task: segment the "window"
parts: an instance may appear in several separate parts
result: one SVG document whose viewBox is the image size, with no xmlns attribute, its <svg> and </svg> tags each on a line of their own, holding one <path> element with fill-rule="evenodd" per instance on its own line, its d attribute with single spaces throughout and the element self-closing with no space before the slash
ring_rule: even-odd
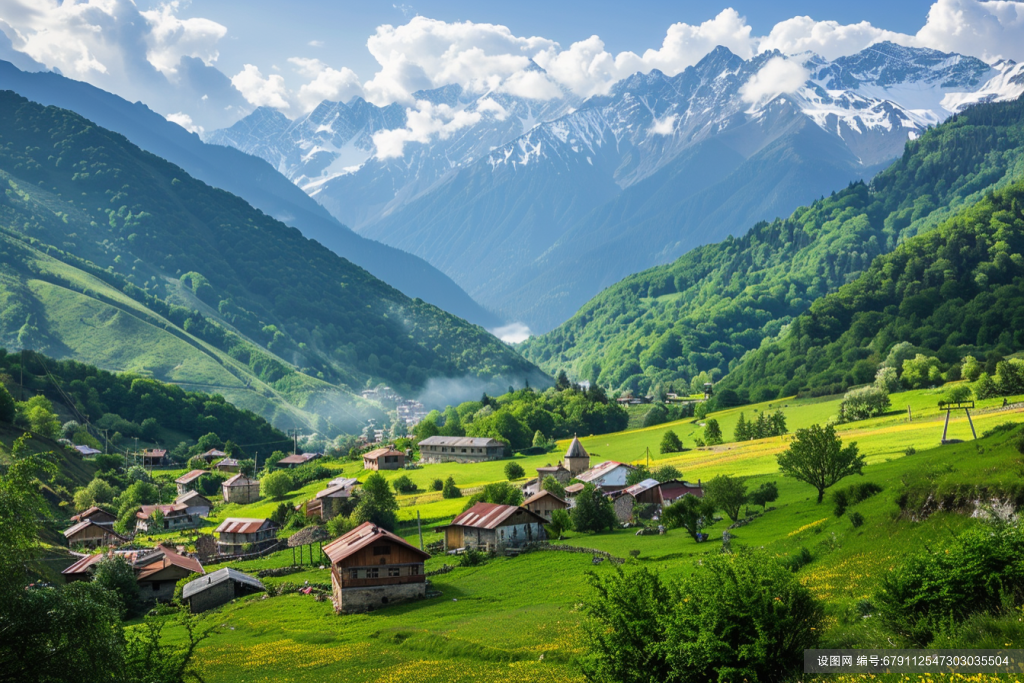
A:
<svg viewBox="0 0 1024 683">
<path fill-rule="evenodd" d="M 379 578 L 379 570 L 376 566 L 367 570 L 368 578 Z"/>
<path fill-rule="evenodd" d="M 350 571 L 349 569 L 349 578 L 352 579 L 358 579 L 359 577 L 359 570 L 355 569 L 351 569 Z"/>
<path fill-rule="evenodd" d="M 388 577 L 396 577 L 400 576 L 400 567 L 388 567 Z"/>
<path fill-rule="evenodd" d="M 373 553 L 375 556 L 384 555 L 390 555 L 391 547 L 390 545 L 379 545 L 373 547 Z"/>
<path fill-rule="evenodd" d="M 409 567 L 409 575 L 417 575 L 421 573 L 421 565 L 413 565 Z"/>
</svg>

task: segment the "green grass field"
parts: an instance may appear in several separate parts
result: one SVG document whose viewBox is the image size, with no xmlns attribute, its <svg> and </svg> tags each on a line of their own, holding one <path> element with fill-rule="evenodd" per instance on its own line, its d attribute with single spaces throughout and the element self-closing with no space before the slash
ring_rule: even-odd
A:
<svg viewBox="0 0 1024 683">
<path fill-rule="evenodd" d="M 208 681 L 443 681 L 580 681 L 571 659 L 580 651 L 580 603 L 588 595 L 587 572 L 612 572 L 608 562 L 593 566 L 590 555 L 550 551 L 492 560 L 477 568 L 459 568 L 431 580 L 442 596 L 361 615 L 335 616 L 329 603 L 295 594 L 272 598 L 257 595 L 230 604 L 209 618 L 219 631 L 199 649 Z M 950 437 L 967 439 L 961 444 L 937 446 L 943 423 L 935 405 L 941 391 L 918 391 L 894 395 L 894 404 L 913 409 L 914 419 L 908 422 L 904 411 L 840 427 L 844 439 L 856 440 L 868 457 L 864 475 L 843 480 L 837 488 L 868 480 L 884 489 L 836 518 L 829 496 L 819 506 L 812 486 L 779 475 L 774 456 L 784 448 L 788 437 L 657 456 L 656 462 L 677 464 L 690 480 L 725 473 L 745 475 L 750 489 L 765 481 L 777 481 L 780 497 L 765 514 L 747 526 L 731 531 L 733 547 L 765 547 L 782 559 L 806 548 L 815 559 L 797 575 L 828 607 L 826 640 L 863 631 L 855 604 L 872 593 L 879 576 L 913 549 L 942 541 L 974 521 L 964 514 L 940 511 L 919 522 L 900 516 L 896 501 L 904 491 L 927 491 L 966 482 L 996 491 L 1020 481 L 1020 456 L 1004 430 L 974 442 L 964 419 L 951 424 Z M 630 528 L 597 534 L 568 534 L 564 543 L 608 552 L 643 566 L 669 577 L 683 575 L 705 554 L 719 551 L 721 534 L 730 522 L 723 519 L 707 529 L 712 541 L 697 545 L 681 530 L 639 538 Z M 638 461 L 628 455 L 657 444 L 665 428 L 693 435 L 698 427 L 687 422 L 585 439 L 586 446 L 604 458 Z M 462 499 L 444 500 L 435 492 L 399 497 L 402 521 L 423 517 L 425 542 L 435 541 L 437 521 L 456 515 L 466 503 Z M 452 475 L 463 487 L 504 480 L 504 462 L 429 466 L 407 472 L 422 488 L 432 480 Z M 780 401 L 792 429 L 827 420 L 835 413 L 838 399 Z M 975 422 L 979 434 L 1001 423 L 1024 421 L 1024 410 L 997 410 L 1002 400 L 980 403 Z M 221 506 L 209 524 L 228 516 L 262 516 L 275 508 L 279 501 L 263 501 L 247 506 Z M 329 572 L 316 562 L 299 572 L 265 582 L 329 583 Z M 292 564 L 290 549 L 264 558 L 232 565 L 246 571 Z M 556 453 L 517 459 L 527 469 L 559 459 Z M 729 437 L 740 410 L 715 414 Z M 288 495 L 289 503 L 307 498 L 324 483 L 318 481 Z M 365 477 L 357 463 L 337 464 L 337 471 Z M 399 533 L 417 544 L 415 526 L 404 525 Z M 437 556 L 426 563 L 428 572 L 452 560 Z M 849 520 L 853 511 L 865 516 L 864 525 L 856 529 Z M 908 445 L 918 450 L 907 456 Z"/>
</svg>

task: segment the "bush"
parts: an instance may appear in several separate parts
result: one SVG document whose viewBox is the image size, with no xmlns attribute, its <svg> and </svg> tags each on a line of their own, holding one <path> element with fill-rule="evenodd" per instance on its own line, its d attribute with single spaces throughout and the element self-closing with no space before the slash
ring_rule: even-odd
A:
<svg viewBox="0 0 1024 683">
<path fill-rule="evenodd" d="M 462 492 L 456 485 L 453 477 L 449 476 L 444 483 L 442 490 L 442 496 L 446 499 L 462 498 Z"/>
<path fill-rule="evenodd" d="M 565 531 L 571 530 L 572 526 L 569 514 L 565 509 L 555 509 L 552 514 L 551 520 L 547 528 L 549 537 L 559 539 L 561 538 Z"/>
<path fill-rule="evenodd" d="M 267 498 L 280 498 L 287 494 L 293 487 L 293 481 L 291 475 L 287 472 L 282 470 L 269 473 L 263 477 L 260 483 L 261 494 Z"/>
<path fill-rule="evenodd" d="M 861 420 L 884 414 L 891 405 L 888 392 L 884 389 L 871 385 L 848 391 L 839 407 L 839 422 L 847 422 Z"/>
<path fill-rule="evenodd" d="M 431 486 L 432 490 L 437 491 L 442 491 L 444 487 L 444 481 L 438 478 L 433 480 Z"/>
<path fill-rule="evenodd" d="M 946 402 L 954 403 L 968 401 L 972 400 L 974 396 L 972 389 L 968 386 L 964 385 L 959 385 L 952 388 L 945 393 L 942 400 Z"/>
<path fill-rule="evenodd" d="M 486 557 L 484 553 L 478 551 L 471 548 L 466 548 L 464 552 L 459 557 L 459 566 L 464 567 L 472 567 L 480 565 L 484 562 Z"/>
<path fill-rule="evenodd" d="M 518 462 L 509 462 L 505 465 L 504 472 L 509 481 L 525 477 L 525 470 Z"/>
<path fill-rule="evenodd" d="M 610 500 L 593 484 L 588 482 L 577 495 L 575 504 L 570 515 L 572 526 L 577 532 L 595 532 L 614 529 L 618 521 Z"/>
<path fill-rule="evenodd" d="M 392 485 L 396 492 L 409 494 L 416 491 L 418 487 L 417 486 L 408 475 L 401 475 L 392 481 Z"/>
<path fill-rule="evenodd" d="M 813 556 L 806 548 L 802 547 L 798 552 L 781 560 L 781 563 L 792 572 L 796 572 L 803 567 L 809 564 L 813 561 Z"/>
<path fill-rule="evenodd" d="M 858 528 L 864 524 L 864 518 L 862 514 L 858 512 L 853 512 L 850 516 L 851 523 L 854 528 Z"/>
<path fill-rule="evenodd" d="M 566 493 L 564 488 L 557 478 L 550 474 L 545 476 L 544 480 L 541 483 L 541 489 L 554 495 L 563 500 L 566 498 Z"/>
<path fill-rule="evenodd" d="M 582 663 L 587 679 L 623 681 L 671 680 L 683 683 L 749 681 L 774 683 L 792 679 L 802 670 L 803 650 L 816 647 L 823 614 L 820 604 L 792 573 L 766 552 L 708 555 L 688 578 L 670 585 L 645 567 L 626 572 L 621 568 L 606 578 L 590 575 L 596 593 L 587 603 L 586 643 L 589 654 Z"/>
<path fill-rule="evenodd" d="M 119 604 L 119 611 L 122 618 L 136 616 L 141 612 L 141 604 L 138 585 L 133 568 L 124 557 L 116 555 L 100 560 L 97 564 L 93 576 L 93 583 L 115 594 Z"/>
<path fill-rule="evenodd" d="M 683 450 L 683 445 L 677 434 L 672 430 L 667 430 L 663 436 L 660 445 L 660 453 L 664 454 L 671 453 L 676 453 Z"/>
<path fill-rule="evenodd" d="M 775 482 L 765 482 L 748 496 L 748 502 L 755 505 L 761 505 L 764 511 L 768 503 L 773 502 L 778 499 L 778 490 Z"/>
</svg>

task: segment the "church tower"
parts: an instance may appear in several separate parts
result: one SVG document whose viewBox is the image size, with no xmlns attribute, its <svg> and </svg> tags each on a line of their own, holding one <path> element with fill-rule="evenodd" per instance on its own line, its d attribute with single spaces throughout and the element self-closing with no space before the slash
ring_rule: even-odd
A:
<svg viewBox="0 0 1024 683">
<path fill-rule="evenodd" d="M 566 453 L 564 461 L 572 477 L 576 477 L 577 475 L 590 469 L 590 456 L 584 448 L 575 435 Z"/>
</svg>

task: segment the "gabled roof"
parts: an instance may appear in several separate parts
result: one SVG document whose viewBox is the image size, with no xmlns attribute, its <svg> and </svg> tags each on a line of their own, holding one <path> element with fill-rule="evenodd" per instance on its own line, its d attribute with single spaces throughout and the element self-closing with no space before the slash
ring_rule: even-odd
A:
<svg viewBox="0 0 1024 683">
<path fill-rule="evenodd" d="M 84 556 L 73 564 L 61 572 L 67 575 L 83 573 L 106 557 L 111 556 L 119 556 L 124 557 L 129 564 L 134 565 L 138 558 L 153 551 L 147 549 L 143 550 L 131 550 L 125 551 L 119 550 L 111 552 L 102 552 Z"/>
<path fill-rule="evenodd" d="M 79 522 L 88 519 L 97 514 L 103 514 L 116 520 L 116 516 L 108 511 L 94 505 L 70 518 L 73 521 Z"/>
<path fill-rule="evenodd" d="M 148 449 L 142 452 L 142 457 L 156 457 L 161 458 L 166 457 L 167 453 L 166 449 Z"/>
<path fill-rule="evenodd" d="M 635 497 L 636 496 L 643 492 L 660 486 L 660 482 L 652 478 L 649 478 L 623 489 L 622 494 L 628 494 Z"/>
<path fill-rule="evenodd" d="M 185 505 L 190 507 L 198 505 L 202 502 L 208 504 L 212 507 L 212 502 L 204 495 L 197 491 L 193 490 L 194 491 L 189 491 L 179 496 L 175 499 L 175 503 Z"/>
<path fill-rule="evenodd" d="M 140 519 L 149 519 L 157 509 L 165 516 L 174 513 L 182 513 L 187 509 L 187 505 L 176 503 L 175 504 L 155 505 L 142 505 L 140 511 L 136 513 L 136 517 Z"/>
<path fill-rule="evenodd" d="M 396 450 L 392 448 L 387 447 L 376 449 L 362 455 L 363 459 L 375 460 L 383 456 L 405 456 L 404 452 Z"/>
<path fill-rule="evenodd" d="M 80 532 L 90 526 L 95 526 L 100 529 L 106 534 L 108 534 L 121 540 L 127 540 L 126 538 L 115 532 L 107 526 L 98 524 L 89 519 L 85 519 L 69 528 L 63 532 L 64 536 L 69 539 L 74 535 Z"/>
<path fill-rule="evenodd" d="M 565 457 L 566 459 L 577 458 L 585 458 L 589 460 L 590 456 L 576 436 L 574 436 L 567 450 Z"/>
<path fill-rule="evenodd" d="M 445 436 L 432 436 L 417 443 L 419 447 L 425 445 L 432 446 L 471 447 L 504 446 L 504 443 L 493 438 L 473 437 Z"/>
<path fill-rule="evenodd" d="M 369 522 L 365 522 L 359 526 L 323 547 L 323 551 L 329 558 L 333 564 L 337 563 L 376 541 L 385 540 L 401 546 L 425 559 L 429 559 L 430 555 L 409 543 L 402 538 Z"/>
<path fill-rule="evenodd" d="M 238 473 L 223 482 L 222 487 L 229 487 L 259 485 L 259 481 L 250 478 L 241 473 Z"/>
<path fill-rule="evenodd" d="M 542 490 L 524 501 L 523 505 L 524 507 L 528 504 L 538 501 L 546 497 L 550 497 L 566 506 L 569 505 L 563 499 L 552 493 L 546 490 Z"/>
<path fill-rule="evenodd" d="M 186 584 L 182 591 L 182 597 L 186 599 L 201 592 L 226 581 L 231 581 L 247 585 L 258 590 L 264 590 L 263 584 L 257 579 L 230 567 L 226 567 L 205 575 Z"/>
<path fill-rule="evenodd" d="M 358 479 L 354 478 L 339 477 L 331 480 L 328 484 L 328 488 L 338 487 L 351 488 L 359 484 Z"/>
<path fill-rule="evenodd" d="M 534 517 L 543 524 L 548 522 L 535 513 L 519 506 L 503 505 L 480 502 L 454 518 L 449 526 L 461 526 L 484 529 L 494 529 L 517 512 L 523 512 Z"/>
<path fill-rule="evenodd" d="M 193 482 L 206 473 L 206 471 L 201 469 L 195 469 L 176 479 L 174 483 L 183 484 L 187 484 Z"/>
<path fill-rule="evenodd" d="M 221 457 L 225 457 L 226 453 L 218 449 L 213 448 L 201 454 L 200 457 L 206 458 Z"/>
<path fill-rule="evenodd" d="M 559 463 L 558 465 L 541 467 L 535 468 L 538 473 L 558 472 L 559 471 L 569 471 Z"/>
<path fill-rule="evenodd" d="M 620 467 L 625 467 L 632 470 L 635 467 L 614 461 L 606 461 L 582 473 L 578 474 L 576 478 L 583 482 L 591 482 L 603 476 Z"/>
<path fill-rule="evenodd" d="M 254 533 L 262 529 L 268 528 L 274 526 L 268 519 L 244 518 L 227 518 L 215 529 L 214 533 L 240 533 L 245 534 Z"/>
<path fill-rule="evenodd" d="M 240 461 L 236 459 L 230 458 L 226 458 L 221 460 L 214 465 L 214 467 L 240 467 Z"/>
<path fill-rule="evenodd" d="M 315 499 L 338 496 L 340 493 L 342 497 L 348 497 L 351 493 L 349 487 L 339 485 L 337 486 L 332 486 L 320 491 L 315 494 Z"/>
<path fill-rule="evenodd" d="M 169 567 L 174 566 L 181 568 L 193 573 L 204 574 L 204 569 L 198 560 L 178 554 L 175 550 L 162 545 L 156 547 L 157 553 L 143 556 L 136 561 L 135 566 L 138 571 L 137 580 L 143 580 Z"/>
<path fill-rule="evenodd" d="M 322 455 L 318 453 L 304 453 L 302 454 L 291 454 L 282 459 L 277 462 L 278 465 L 285 464 L 290 464 L 299 465 L 304 464 L 312 460 L 319 458 Z"/>
<path fill-rule="evenodd" d="M 87 456 L 99 454 L 103 451 L 98 450 L 86 445 L 76 445 L 72 447 L 79 453 L 84 456 Z"/>
</svg>

